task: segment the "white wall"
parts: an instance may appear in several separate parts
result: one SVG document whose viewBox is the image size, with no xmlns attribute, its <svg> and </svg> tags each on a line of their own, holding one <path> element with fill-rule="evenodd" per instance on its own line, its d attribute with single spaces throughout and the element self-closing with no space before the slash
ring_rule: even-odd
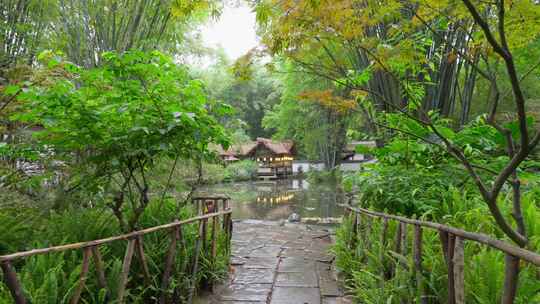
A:
<svg viewBox="0 0 540 304">
<path fill-rule="evenodd" d="M 315 170 L 319 171 L 323 170 L 324 166 L 325 165 L 321 162 L 317 162 L 299 161 L 293 161 L 292 167 L 293 173 L 294 174 L 301 172 L 305 173 L 311 170 Z"/>
<path fill-rule="evenodd" d="M 362 163 L 358 162 L 344 162 L 340 164 L 340 169 L 343 171 L 357 171 L 361 169 L 362 165 Z"/>
</svg>

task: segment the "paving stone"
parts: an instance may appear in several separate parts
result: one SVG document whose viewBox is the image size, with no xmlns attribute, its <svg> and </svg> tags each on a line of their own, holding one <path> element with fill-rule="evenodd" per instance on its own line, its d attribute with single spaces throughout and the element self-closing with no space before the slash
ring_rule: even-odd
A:
<svg viewBox="0 0 540 304">
<path fill-rule="evenodd" d="M 345 296 L 347 297 L 323 297 L 322 304 L 350 304 L 354 303 L 353 300 L 353 298 L 349 296 Z"/>
<path fill-rule="evenodd" d="M 246 258 L 241 257 L 237 256 L 231 256 L 230 261 L 231 266 L 235 266 L 242 265 L 246 263 Z"/>
<path fill-rule="evenodd" d="M 251 268 L 258 269 L 274 269 L 276 268 L 279 261 L 279 258 L 275 257 L 252 257 L 244 259 L 243 267 L 247 269 Z"/>
<path fill-rule="evenodd" d="M 270 269 L 248 269 L 240 267 L 235 269 L 235 273 L 233 277 L 233 282 L 236 284 L 269 284 L 273 283 L 274 279 L 274 270 Z"/>
<path fill-rule="evenodd" d="M 316 272 L 313 270 L 305 272 L 278 272 L 275 283 L 275 286 L 282 287 L 318 287 L 318 280 Z"/>
<path fill-rule="evenodd" d="M 219 300 L 224 301 L 243 301 L 262 302 L 266 302 L 271 290 L 271 284 L 233 284 L 224 290 L 223 290 L 219 297 Z"/>
<path fill-rule="evenodd" d="M 300 224 L 289 224 L 279 225 L 275 222 L 252 220 L 247 221 L 234 222 L 231 263 L 233 267 L 230 277 L 230 285 L 221 285 L 215 292 L 211 302 L 203 303 L 242 304 L 265 304 L 271 294 L 271 304 L 349 304 L 353 302 L 343 298 L 332 265 L 333 255 L 328 251 L 332 243 L 328 231 Z"/>
<path fill-rule="evenodd" d="M 306 252 L 305 250 L 299 249 L 289 248 L 285 248 L 287 249 L 284 249 L 281 255 L 281 256 L 286 257 L 305 257 L 307 253 Z"/>
<path fill-rule="evenodd" d="M 251 251 L 250 256 L 253 257 L 275 257 L 279 256 L 282 250 L 280 246 L 262 246 L 264 247 L 257 248 Z"/>
<path fill-rule="evenodd" d="M 321 304 L 320 297 L 318 288 L 309 288 L 287 287 L 275 287 L 272 293 L 271 300 L 270 304 Z"/>
<path fill-rule="evenodd" d="M 335 297 L 343 295 L 342 294 L 341 290 L 340 290 L 338 282 L 332 279 L 325 279 L 319 278 L 319 284 L 320 292 L 322 296 L 331 296 Z"/>
<path fill-rule="evenodd" d="M 279 272 L 305 272 L 312 271 L 316 269 L 315 262 L 311 260 L 307 260 L 302 257 L 283 257 L 279 266 Z"/>
</svg>

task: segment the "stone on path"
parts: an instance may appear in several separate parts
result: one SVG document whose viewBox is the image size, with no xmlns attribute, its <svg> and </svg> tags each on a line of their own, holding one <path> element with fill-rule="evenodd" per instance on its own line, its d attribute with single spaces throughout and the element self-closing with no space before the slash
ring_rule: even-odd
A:
<svg viewBox="0 0 540 304">
<path fill-rule="evenodd" d="M 334 258 L 329 252 L 331 241 L 330 233 L 323 229 L 318 229 L 301 224 L 284 223 L 250 220 L 234 221 L 232 242 L 231 271 L 229 278 L 224 284 L 215 288 L 214 293 L 200 303 L 247 304 L 324 304 L 353 303 L 343 297 L 342 291 L 338 283 L 332 262 Z"/>
</svg>

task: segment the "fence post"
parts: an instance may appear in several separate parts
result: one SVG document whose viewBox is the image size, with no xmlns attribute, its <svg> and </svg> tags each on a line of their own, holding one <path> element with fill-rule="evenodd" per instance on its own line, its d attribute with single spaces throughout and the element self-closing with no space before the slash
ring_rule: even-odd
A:
<svg viewBox="0 0 540 304">
<path fill-rule="evenodd" d="M 351 238 L 349 242 L 350 249 L 353 250 L 355 255 L 356 255 L 357 251 L 356 250 L 356 244 L 358 237 L 358 224 L 359 222 L 357 213 L 353 211 L 351 214 L 352 217 L 353 215 L 353 220 L 351 230 L 352 228 L 351 237 Z"/>
<path fill-rule="evenodd" d="M 17 275 L 12 266 L 10 261 L 5 261 L 0 263 L 2 269 L 4 274 L 4 278 L 6 285 L 7 285 L 16 304 L 24 304 L 28 303 L 23 293 L 22 287 L 20 283 L 17 278 Z"/>
<path fill-rule="evenodd" d="M 198 266 L 199 256 L 201 249 L 201 244 L 203 236 L 203 221 L 199 221 L 199 228 L 198 237 L 196 242 L 195 251 L 193 270 L 192 270 L 190 286 L 189 287 L 189 291 L 187 303 L 190 304 L 192 303 L 195 289 L 196 277 L 196 275 L 198 271 Z"/>
<path fill-rule="evenodd" d="M 217 236 L 219 225 L 218 220 L 218 216 L 214 216 L 212 219 L 211 236 L 212 236 L 211 245 L 211 250 L 212 262 L 216 262 L 215 261 L 217 254 Z M 212 213 L 213 212 L 219 212 L 219 203 L 214 201 Z"/>
<path fill-rule="evenodd" d="M 445 231 L 440 230 L 439 235 L 441 242 L 444 257 L 447 265 L 448 275 L 448 304 L 455 304 L 455 296 L 454 273 L 453 258 L 454 252 L 455 240 L 455 236 Z"/>
<path fill-rule="evenodd" d="M 143 240 L 142 236 L 138 235 L 136 238 L 136 249 L 137 255 L 141 264 L 142 269 L 143 273 L 144 279 L 147 285 L 151 285 L 151 277 L 146 259 L 144 251 Z"/>
<path fill-rule="evenodd" d="M 79 301 L 80 297 L 85 285 L 89 268 L 90 257 L 91 253 L 91 248 L 86 246 L 83 250 L 83 259 L 80 276 L 79 283 L 76 289 L 75 289 L 73 297 L 71 299 L 70 303 L 73 304 L 77 304 Z"/>
<path fill-rule="evenodd" d="M 423 278 L 422 259 L 422 227 L 418 225 L 414 225 L 414 244 L 413 246 L 414 272 L 416 280 L 416 286 L 418 290 L 419 303 L 424 304 L 428 303 L 427 299 L 425 295 Z"/>
<path fill-rule="evenodd" d="M 502 304 L 510 304 L 514 303 L 514 301 L 517 291 L 518 281 L 520 268 L 519 267 L 519 263 L 520 259 L 516 257 L 506 253 L 505 258 L 505 274 L 502 299 Z"/>
<path fill-rule="evenodd" d="M 106 291 L 106 295 L 108 295 L 107 283 L 104 270 L 104 266 L 100 252 L 98 246 L 93 246 L 92 248 L 91 246 L 92 254 L 96 271 L 98 286 L 101 289 L 105 289 Z"/>
<path fill-rule="evenodd" d="M 387 249 L 387 244 L 388 224 L 388 220 L 387 218 L 383 218 L 383 225 L 381 235 L 381 246 L 380 255 L 379 259 L 381 264 L 384 265 L 385 256 Z M 385 267 L 381 267 L 381 272 L 384 279 L 389 279 L 392 274 L 391 273 L 391 268 L 389 274 L 385 269 Z M 383 287 L 384 285 L 384 280 L 381 280 L 381 283 Z"/>
<path fill-rule="evenodd" d="M 161 283 L 161 293 L 159 301 L 160 304 L 166 303 L 167 296 L 166 291 L 168 287 L 170 278 L 172 272 L 175 259 L 176 255 L 177 246 L 177 242 L 179 237 L 179 231 L 181 228 L 180 226 L 176 226 L 171 233 L 171 242 L 169 246 L 168 251 L 166 258 L 164 270 Z"/>
<path fill-rule="evenodd" d="M 407 224 L 402 222 L 400 223 L 401 229 L 401 244 L 402 248 L 401 253 L 404 257 L 405 256 L 408 254 L 408 248 L 407 229 Z"/>
<path fill-rule="evenodd" d="M 453 273 L 454 277 L 455 299 L 455 304 L 465 304 L 465 293 L 464 270 L 464 242 L 462 238 L 455 236 L 455 242 L 453 258 Z"/>
<path fill-rule="evenodd" d="M 120 281 L 117 296 L 117 303 L 124 303 L 124 299 L 126 286 L 128 281 L 130 268 L 133 255 L 135 247 L 135 239 L 130 239 L 128 242 L 124 258 L 123 263 Z"/>
</svg>

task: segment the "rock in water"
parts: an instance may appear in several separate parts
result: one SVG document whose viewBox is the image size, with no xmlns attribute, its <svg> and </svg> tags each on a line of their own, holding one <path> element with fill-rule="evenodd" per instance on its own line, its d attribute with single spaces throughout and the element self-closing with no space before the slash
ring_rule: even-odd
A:
<svg viewBox="0 0 540 304">
<path fill-rule="evenodd" d="M 296 213 L 292 213 L 288 218 L 288 221 L 291 222 L 300 222 L 300 215 Z"/>
</svg>

